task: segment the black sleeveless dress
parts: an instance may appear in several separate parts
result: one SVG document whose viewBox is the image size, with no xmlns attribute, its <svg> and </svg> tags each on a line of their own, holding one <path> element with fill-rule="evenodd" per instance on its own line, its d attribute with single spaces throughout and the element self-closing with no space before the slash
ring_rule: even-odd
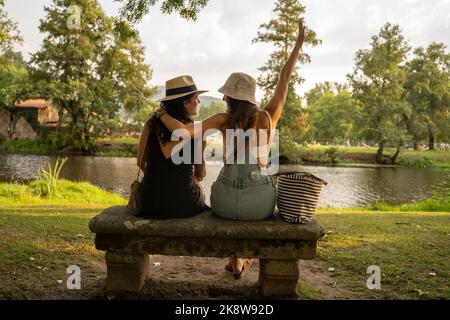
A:
<svg viewBox="0 0 450 320">
<path fill-rule="evenodd" d="M 195 184 L 193 178 L 194 171 L 192 164 L 183 164 L 177 165 L 173 163 L 171 158 L 166 159 L 161 149 L 156 133 L 153 131 L 149 133 L 148 145 L 149 149 L 147 161 L 148 165 L 144 172 L 141 191 L 144 194 L 143 209 L 138 216 L 158 219 L 179 218 L 188 218 L 210 209 L 205 203 L 205 197 L 202 189 Z M 193 159 L 195 140 L 191 140 L 191 154 Z M 183 150 L 180 150 L 180 157 L 183 157 Z"/>
</svg>

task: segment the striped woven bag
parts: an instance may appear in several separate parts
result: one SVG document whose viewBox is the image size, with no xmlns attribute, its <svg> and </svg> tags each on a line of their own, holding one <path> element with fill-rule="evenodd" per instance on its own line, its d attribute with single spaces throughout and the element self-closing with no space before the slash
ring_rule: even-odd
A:
<svg viewBox="0 0 450 320">
<path fill-rule="evenodd" d="M 307 224 L 312 220 L 319 198 L 322 186 L 327 184 L 327 182 L 307 172 L 291 172 L 276 174 L 279 176 L 277 186 L 277 205 L 282 219 L 286 222 L 300 224 Z"/>
</svg>

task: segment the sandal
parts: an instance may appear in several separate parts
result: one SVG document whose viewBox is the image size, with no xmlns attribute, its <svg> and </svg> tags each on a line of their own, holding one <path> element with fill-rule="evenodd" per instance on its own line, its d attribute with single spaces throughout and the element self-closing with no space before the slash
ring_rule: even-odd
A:
<svg viewBox="0 0 450 320">
<path fill-rule="evenodd" d="M 243 266 L 241 272 L 238 274 L 233 273 L 233 276 L 235 280 L 239 280 L 240 279 L 245 275 L 248 270 L 252 265 L 253 261 L 253 259 L 243 259 Z"/>
</svg>

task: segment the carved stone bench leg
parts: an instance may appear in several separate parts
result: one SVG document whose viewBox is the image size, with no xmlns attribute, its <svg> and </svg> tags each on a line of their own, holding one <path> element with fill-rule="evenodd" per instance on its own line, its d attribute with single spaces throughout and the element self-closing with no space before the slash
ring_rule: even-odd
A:
<svg viewBox="0 0 450 320">
<path fill-rule="evenodd" d="M 134 253 L 128 252 L 108 251 L 105 256 L 107 267 L 107 276 L 106 291 L 118 291 L 137 292 L 141 290 L 147 277 L 149 270 L 149 256 L 145 253 Z"/>
<path fill-rule="evenodd" d="M 299 275 L 298 265 L 296 260 L 283 260 L 263 259 L 259 259 L 260 265 L 259 279 L 260 289 L 263 296 L 295 296 Z"/>
</svg>

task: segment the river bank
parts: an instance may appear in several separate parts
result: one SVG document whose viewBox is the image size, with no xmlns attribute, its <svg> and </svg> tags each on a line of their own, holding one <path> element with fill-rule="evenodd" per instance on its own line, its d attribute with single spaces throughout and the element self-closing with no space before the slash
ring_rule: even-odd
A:
<svg viewBox="0 0 450 320">
<path fill-rule="evenodd" d="M 450 151 L 422 151 L 406 150 L 402 151 L 395 165 L 383 164 L 385 165 L 376 164 L 375 159 L 377 148 L 369 147 L 340 147 L 330 153 L 329 149 L 335 147 L 321 146 L 319 147 L 299 147 L 292 154 L 288 160 L 286 157 L 280 159 L 280 164 L 292 164 L 319 165 L 339 167 L 370 167 L 374 168 L 381 167 L 431 168 L 437 168 L 450 169 Z M 90 155 L 69 147 L 64 149 L 58 150 L 54 148 L 46 142 L 38 140 L 34 141 L 5 141 L 0 144 L 0 153 L 9 154 L 34 155 L 84 156 L 115 157 L 131 158 L 136 156 L 138 140 L 135 138 L 107 138 L 98 140 L 93 151 Z M 393 154 L 395 149 L 386 149 L 385 154 Z"/>
<path fill-rule="evenodd" d="M 142 292 L 136 295 L 106 296 L 103 290 L 106 277 L 106 269 L 103 252 L 97 251 L 94 246 L 94 236 L 88 229 L 89 220 L 106 207 L 125 204 L 126 200 L 92 186 L 71 184 L 62 186 L 58 197 L 52 199 L 29 194 L 28 186 L 13 184 L 0 184 L 0 282 L 0 299 L 221 299 L 261 299 L 257 292 L 258 266 L 257 260 L 243 281 L 235 281 L 223 268 L 228 259 L 184 257 L 151 256 L 151 276 Z M 299 262 L 301 269 L 298 291 L 300 299 L 450 299 L 450 268 L 447 261 L 450 256 L 450 212 L 436 212 L 368 211 L 364 209 L 343 210 L 339 209 L 319 209 L 315 215 L 326 230 L 326 236 L 318 242 L 318 255 L 316 260 Z M 69 265 L 79 265 L 82 271 L 82 290 L 66 290 L 67 275 L 66 270 Z M 382 269 L 381 290 L 367 290 L 366 283 L 368 276 L 367 267 L 371 265 L 377 265 Z"/>
</svg>

